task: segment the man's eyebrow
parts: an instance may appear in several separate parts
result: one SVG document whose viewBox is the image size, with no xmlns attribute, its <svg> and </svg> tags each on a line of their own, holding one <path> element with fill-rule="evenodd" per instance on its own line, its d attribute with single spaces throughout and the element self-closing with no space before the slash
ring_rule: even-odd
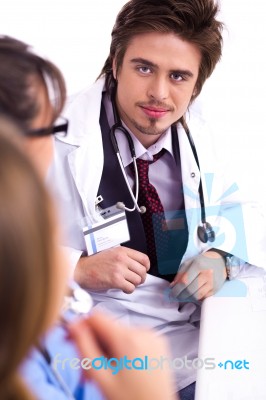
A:
<svg viewBox="0 0 266 400">
<path fill-rule="evenodd" d="M 142 58 L 134 58 L 129 61 L 133 64 L 142 64 L 146 66 L 151 67 L 158 69 L 159 67 L 158 65 L 149 60 Z M 170 74 L 178 74 L 182 76 L 192 77 L 195 75 L 189 70 L 177 69 L 169 70 Z"/>
<path fill-rule="evenodd" d="M 131 63 L 136 64 L 138 63 L 143 64 L 147 66 L 152 66 L 150 67 L 158 68 L 158 65 L 150 61 L 143 58 L 134 58 L 130 60 Z"/>
<path fill-rule="evenodd" d="M 186 70 L 179 69 L 175 70 L 171 70 L 170 73 L 171 74 L 177 74 L 182 76 L 193 77 L 194 75 L 190 70 Z"/>
</svg>

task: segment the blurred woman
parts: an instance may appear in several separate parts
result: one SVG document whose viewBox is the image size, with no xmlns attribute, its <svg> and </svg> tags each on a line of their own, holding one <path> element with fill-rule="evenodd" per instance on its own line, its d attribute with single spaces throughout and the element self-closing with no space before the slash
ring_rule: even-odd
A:
<svg viewBox="0 0 266 400">
<path fill-rule="evenodd" d="M 56 325 L 43 337 L 45 330 L 59 315 L 68 274 L 68 266 L 59 250 L 54 218 L 49 197 L 39 179 L 40 173 L 44 178 L 53 154 L 52 134 L 67 134 L 67 120 L 58 121 L 65 102 L 66 91 L 63 77 L 57 67 L 35 54 L 28 45 L 10 37 L 0 36 L 0 113 L 7 115 L 19 124 L 21 129 L 0 121 L 4 135 L 0 136 L 0 291 L 1 302 L 0 311 L 1 322 L 0 345 L 0 400 L 19 400 L 35 398 L 47 400 L 90 399 L 99 400 L 103 398 L 97 387 L 91 382 L 83 382 L 82 371 L 63 366 L 59 374 L 53 370 L 53 360 L 58 353 L 65 358 L 72 359 L 78 355 L 73 344 L 66 337 L 65 328 L 61 325 Z M 130 350 L 132 357 L 140 352 L 152 357 L 168 356 L 167 346 L 162 338 L 156 338 L 153 333 L 122 327 L 117 328 L 115 323 L 98 316 L 95 321 L 100 323 L 100 327 L 95 329 L 91 326 L 92 337 L 89 331 L 89 319 L 82 328 L 86 349 L 94 348 L 95 339 L 100 335 L 101 346 L 109 345 L 109 355 L 119 358 L 128 348 L 126 343 L 131 343 Z M 127 371 L 112 377 L 112 388 L 109 384 L 110 380 L 109 371 L 102 370 L 100 375 L 94 374 L 92 378 L 99 383 L 108 399 L 117 400 L 118 390 L 124 398 L 130 393 L 135 398 L 171 399 L 172 387 L 169 374 L 166 370 L 158 380 L 158 373 L 154 374 L 149 371 L 141 376 L 146 384 L 136 385 L 136 379 L 139 375 L 139 371 Z M 32 398 L 17 374 L 17 367 L 26 358 L 19 370 L 32 392 Z M 73 339 L 77 341 L 82 353 L 84 348 L 80 342 L 76 327 L 72 332 Z M 34 172 L 29 161 L 23 156 L 23 152 L 29 156 L 39 174 Z M 20 143 L 20 149 L 12 144 L 7 136 Z M 26 357 L 26 354 L 34 344 L 38 345 Z M 110 336 L 109 332 L 113 330 L 119 334 Z"/>
<path fill-rule="evenodd" d="M 15 121 L 21 128 L 14 140 L 19 141 L 24 152 L 29 157 L 40 176 L 44 179 L 53 156 L 53 134 L 65 135 L 67 131 L 68 121 L 59 118 L 66 99 L 66 88 L 64 79 L 58 68 L 52 63 L 36 54 L 30 46 L 16 39 L 5 36 L 0 36 L 0 112 Z M 61 353 L 66 357 L 72 358 L 78 355 L 73 344 L 67 341 L 65 327 L 57 323 L 48 333 L 42 337 L 41 344 L 32 348 L 20 369 L 22 376 L 38 399 L 67 399 L 72 396 L 78 400 L 82 400 L 91 395 L 97 400 L 103 399 L 95 384 L 81 382 L 81 372 L 70 368 L 63 368 L 59 371 L 53 371 L 52 361 L 57 353 Z M 65 260 L 61 260 L 61 267 L 63 273 L 69 275 L 69 266 Z M 49 289 L 42 279 L 40 284 L 49 299 Z M 59 308 L 55 305 L 54 309 L 59 315 Z M 31 341 L 31 347 L 37 342 Z M 38 318 L 42 318 L 41 312 Z M 34 275 L 34 279 L 39 279 Z M 19 335 L 23 335 L 22 330 Z"/>
<path fill-rule="evenodd" d="M 1 323 L 0 336 L 0 399 L 22 399 L 30 398 L 16 372 L 17 368 L 25 357 L 29 349 L 56 319 L 62 300 L 65 289 L 67 271 L 59 263 L 59 249 L 57 245 L 58 241 L 53 210 L 51 206 L 51 202 L 42 182 L 31 163 L 19 147 L 7 137 L 22 133 L 7 121 L 1 119 L 0 128 L 0 319 Z"/>
</svg>

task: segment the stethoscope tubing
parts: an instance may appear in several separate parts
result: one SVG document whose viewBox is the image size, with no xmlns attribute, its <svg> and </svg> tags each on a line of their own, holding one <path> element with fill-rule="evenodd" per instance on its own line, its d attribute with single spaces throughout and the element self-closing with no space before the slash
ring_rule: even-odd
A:
<svg viewBox="0 0 266 400">
<path fill-rule="evenodd" d="M 187 134 L 187 135 L 194 158 L 197 164 L 198 168 L 200 172 L 199 191 L 199 197 L 201 208 L 201 220 L 203 225 L 206 224 L 206 220 L 205 203 L 203 190 L 202 183 L 200 166 L 198 157 L 195 145 L 193 140 L 191 136 L 191 134 L 189 130 L 187 131 L 185 130 Z"/>
<path fill-rule="evenodd" d="M 135 149 L 133 140 L 131 136 L 127 130 L 122 124 L 116 108 L 115 99 L 115 89 L 112 94 L 111 99 L 113 110 L 114 119 L 115 123 L 110 130 L 111 141 L 115 152 L 117 156 L 120 167 L 125 181 L 134 205 L 131 209 L 127 207 L 120 202 L 116 204 L 118 204 L 125 210 L 131 212 L 137 209 L 138 212 L 142 213 L 146 211 L 145 207 L 138 207 L 139 182 L 138 169 L 137 169 Z M 214 242 L 215 238 L 215 234 L 213 230 L 211 225 L 206 221 L 206 216 L 205 203 L 202 183 L 200 166 L 198 157 L 195 145 L 190 132 L 188 128 L 184 128 L 195 160 L 199 170 L 200 174 L 199 189 L 198 188 L 201 213 L 201 217 L 202 227 L 199 228 L 204 229 L 208 239 L 204 240 L 198 235 L 201 241 L 205 243 L 208 241 Z M 134 195 L 129 183 L 122 160 L 120 153 L 119 148 L 116 137 L 116 131 L 119 130 L 126 136 L 128 143 L 134 166 L 136 183 L 136 191 L 135 195 Z M 172 129 L 174 129 L 177 133 L 177 129 L 175 125 L 172 125 Z"/>
</svg>

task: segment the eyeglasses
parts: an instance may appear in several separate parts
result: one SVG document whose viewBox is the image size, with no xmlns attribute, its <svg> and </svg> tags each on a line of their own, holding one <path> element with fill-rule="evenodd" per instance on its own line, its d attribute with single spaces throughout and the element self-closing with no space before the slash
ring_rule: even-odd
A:
<svg viewBox="0 0 266 400">
<path fill-rule="evenodd" d="M 37 129 L 30 130 L 26 132 L 26 135 L 30 137 L 40 137 L 52 135 L 60 136 L 64 136 L 63 137 L 67 135 L 68 127 L 68 121 L 67 119 L 63 117 L 59 117 L 57 120 L 55 125 L 49 127 Z"/>
</svg>

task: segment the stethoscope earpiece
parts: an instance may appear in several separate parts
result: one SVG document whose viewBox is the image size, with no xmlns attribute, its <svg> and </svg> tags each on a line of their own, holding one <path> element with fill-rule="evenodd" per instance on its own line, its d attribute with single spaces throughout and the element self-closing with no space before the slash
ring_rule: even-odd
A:
<svg viewBox="0 0 266 400">
<path fill-rule="evenodd" d="M 116 205 L 117 208 L 123 210 L 132 212 L 130 211 L 134 211 L 132 210 L 127 208 L 123 202 L 117 202 Z M 140 206 L 138 209 L 138 210 L 140 214 L 144 214 L 146 211 L 146 207 L 144 206 Z"/>
<path fill-rule="evenodd" d="M 210 223 L 206 222 L 203 226 L 199 226 L 197 230 L 197 234 L 202 243 L 207 243 L 208 241 L 210 242 L 214 242 L 215 238 L 215 233 Z"/>
<path fill-rule="evenodd" d="M 124 203 L 122 202 L 117 202 L 116 204 L 116 208 L 123 210 L 125 210 L 125 208 L 126 208 Z"/>
</svg>

